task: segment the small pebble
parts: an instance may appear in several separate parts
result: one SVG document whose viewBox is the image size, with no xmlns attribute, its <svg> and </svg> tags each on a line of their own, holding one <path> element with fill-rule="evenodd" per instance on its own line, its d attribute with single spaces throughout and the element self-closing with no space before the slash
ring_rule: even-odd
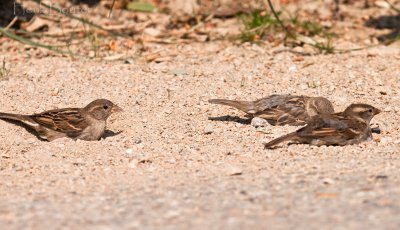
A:
<svg viewBox="0 0 400 230">
<path fill-rule="evenodd" d="M 234 165 L 229 164 L 225 166 L 225 169 L 226 175 L 230 176 L 234 176 L 241 175 L 243 172 L 243 170 L 239 167 L 235 165 Z"/>
<path fill-rule="evenodd" d="M 392 111 L 392 107 L 388 106 L 389 107 L 384 108 L 384 112 L 388 112 Z"/>
<path fill-rule="evenodd" d="M 330 178 L 325 178 L 322 180 L 323 184 L 330 185 L 330 184 L 334 184 L 334 180 Z"/>
<path fill-rule="evenodd" d="M 134 60 L 130 58 L 129 58 L 125 60 L 124 59 L 124 64 L 133 64 L 134 62 Z"/>
<path fill-rule="evenodd" d="M 262 118 L 256 117 L 255 117 L 251 120 L 251 124 L 252 126 L 257 128 L 258 127 L 264 127 L 269 126 L 269 125 L 268 121 Z"/>
<path fill-rule="evenodd" d="M 297 67 L 293 65 L 289 67 L 288 70 L 290 73 L 293 73 L 297 71 Z"/>
<path fill-rule="evenodd" d="M 126 149 L 125 152 L 127 157 L 133 157 L 133 149 L 129 148 L 130 149 Z"/>
<path fill-rule="evenodd" d="M 206 135 L 213 133 L 214 129 L 212 125 L 211 124 L 207 124 L 204 129 L 204 134 L 208 134 Z"/>
<path fill-rule="evenodd" d="M 390 4 L 388 2 L 384 1 L 376 1 L 375 0 L 374 5 L 380 8 L 388 9 L 390 8 Z"/>
</svg>

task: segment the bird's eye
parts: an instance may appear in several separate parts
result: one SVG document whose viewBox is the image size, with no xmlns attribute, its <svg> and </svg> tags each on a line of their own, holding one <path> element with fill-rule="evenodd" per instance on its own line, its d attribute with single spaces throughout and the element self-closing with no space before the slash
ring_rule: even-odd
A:
<svg viewBox="0 0 400 230">
<path fill-rule="evenodd" d="M 109 108 L 106 104 L 105 106 L 104 104 L 103 109 L 107 110 Z"/>
<path fill-rule="evenodd" d="M 374 111 L 371 109 L 372 108 L 368 109 L 368 112 L 372 113 Z"/>
</svg>

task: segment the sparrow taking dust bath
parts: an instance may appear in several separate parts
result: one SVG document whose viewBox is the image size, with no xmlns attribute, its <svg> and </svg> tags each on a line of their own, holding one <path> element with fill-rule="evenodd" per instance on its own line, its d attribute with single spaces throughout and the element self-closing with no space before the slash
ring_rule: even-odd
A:
<svg viewBox="0 0 400 230">
<path fill-rule="evenodd" d="M 50 110 L 42 113 L 30 115 L 24 115 L 5 113 L 0 113 L 0 119 L 15 121 L 19 122 L 25 125 L 29 128 L 35 131 L 40 138 L 50 141 L 60 138 L 66 137 L 74 139 L 80 139 L 89 141 L 98 140 L 102 137 L 105 131 L 107 118 L 113 113 L 122 111 L 122 109 L 108 100 L 104 99 L 98 99 L 93 101 L 83 108 L 69 108 Z"/>
<path fill-rule="evenodd" d="M 234 107 L 246 113 L 251 117 L 259 117 L 267 120 L 272 125 L 290 125 L 297 126 L 304 125 L 309 121 L 311 117 L 320 114 L 330 114 L 334 113 L 334 109 L 332 103 L 327 99 L 323 97 L 291 96 L 293 95 L 273 95 L 254 101 L 239 101 L 220 99 L 213 99 L 209 100 L 209 103 L 216 104 L 220 104 Z"/>
<path fill-rule="evenodd" d="M 381 112 L 380 110 L 370 105 L 364 104 L 351 104 L 342 112 L 329 115 L 326 114 L 314 116 L 305 127 L 301 128 L 298 130 L 273 140 L 266 144 L 265 143 L 265 148 L 270 148 L 284 141 L 294 141 L 300 143 L 309 144 L 318 146 L 325 145 L 336 145 L 340 146 L 357 144 L 372 138 L 372 134 L 370 126 L 370 122 L 373 117 Z"/>
</svg>

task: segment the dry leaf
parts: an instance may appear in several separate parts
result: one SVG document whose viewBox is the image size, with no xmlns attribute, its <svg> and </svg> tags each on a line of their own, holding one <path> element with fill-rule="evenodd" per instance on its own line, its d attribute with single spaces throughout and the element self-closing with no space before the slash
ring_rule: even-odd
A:
<svg viewBox="0 0 400 230">
<path fill-rule="evenodd" d="M 133 40 L 129 39 L 128 39 L 126 40 L 125 40 L 123 44 L 124 46 L 125 47 L 129 49 L 130 49 L 134 46 L 135 42 Z"/>
<path fill-rule="evenodd" d="M 316 193 L 316 197 L 319 198 L 323 199 L 330 198 L 336 198 L 337 196 L 337 194 L 335 193 Z"/>
<path fill-rule="evenodd" d="M 55 23 L 52 21 L 44 19 L 38 16 L 34 16 L 29 22 L 21 24 L 21 29 L 24 29 L 29 32 L 33 32 L 37 31 L 46 27 L 49 28 L 53 27 Z"/>
<path fill-rule="evenodd" d="M 158 52 L 154 53 L 152 53 L 145 56 L 145 58 L 147 62 L 151 62 L 155 60 L 160 57 L 161 57 L 160 53 Z"/>
<path fill-rule="evenodd" d="M 115 54 L 117 55 L 108 56 L 103 58 L 103 60 L 109 61 L 113 61 L 121 59 L 126 55 L 124 54 Z"/>
<path fill-rule="evenodd" d="M 114 5 L 113 4 L 113 0 L 102 0 L 101 3 L 104 6 L 108 8 L 111 8 L 112 5 L 113 9 L 123 9 L 125 8 L 128 1 L 126 0 L 115 0 Z"/>
<path fill-rule="evenodd" d="M 169 7 L 172 12 L 177 15 L 194 15 L 199 11 L 200 7 L 197 1 L 198 0 L 171 0 L 169 3 Z"/>
<path fill-rule="evenodd" d="M 117 49 L 118 45 L 116 41 L 115 40 L 111 40 L 108 44 L 108 46 L 109 50 L 114 51 Z"/>
<path fill-rule="evenodd" d="M 294 62 L 299 62 L 304 61 L 304 57 L 302 56 L 297 56 L 299 55 L 295 56 L 292 58 L 293 63 Z"/>
</svg>

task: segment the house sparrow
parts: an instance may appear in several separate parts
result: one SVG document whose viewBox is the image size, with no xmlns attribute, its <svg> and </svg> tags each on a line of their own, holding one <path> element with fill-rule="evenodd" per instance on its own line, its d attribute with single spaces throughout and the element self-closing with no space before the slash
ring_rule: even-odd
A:
<svg viewBox="0 0 400 230">
<path fill-rule="evenodd" d="M 24 115 L 4 113 L 0 113 L 0 119 L 15 121 L 26 126 L 30 129 L 37 132 L 36 133 L 39 137 L 46 140 L 51 141 L 58 138 L 68 137 L 74 139 L 80 139 L 89 141 L 94 140 L 99 140 L 105 132 L 106 124 L 107 119 L 112 113 L 122 111 L 122 109 L 108 100 L 104 99 L 98 99 L 93 101 L 83 108 L 69 108 L 50 110 L 42 113 L 30 115 Z"/>
<path fill-rule="evenodd" d="M 335 112 L 332 104 L 328 99 L 321 97 L 294 96 L 290 95 L 272 95 L 255 101 L 239 101 L 220 99 L 213 99 L 209 100 L 209 103 L 226 105 L 234 107 L 246 113 L 251 117 L 258 117 L 266 119 L 271 125 L 292 125 L 296 126 L 305 125 L 311 117 L 320 114 L 331 114 Z"/>
<path fill-rule="evenodd" d="M 323 114 L 312 117 L 308 124 L 304 127 L 296 131 L 273 140 L 266 144 L 265 143 L 265 148 L 270 148 L 284 141 L 294 141 L 318 146 L 325 145 L 337 145 L 341 146 L 361 143 L 372 138 L 372 134 L 370 126 L 370 122 L 373 117 L 381 112 L 380 110 L 372 106 L 365 104 L 350 104 L 343 112 L 332 114 Z"/>
</svg>

